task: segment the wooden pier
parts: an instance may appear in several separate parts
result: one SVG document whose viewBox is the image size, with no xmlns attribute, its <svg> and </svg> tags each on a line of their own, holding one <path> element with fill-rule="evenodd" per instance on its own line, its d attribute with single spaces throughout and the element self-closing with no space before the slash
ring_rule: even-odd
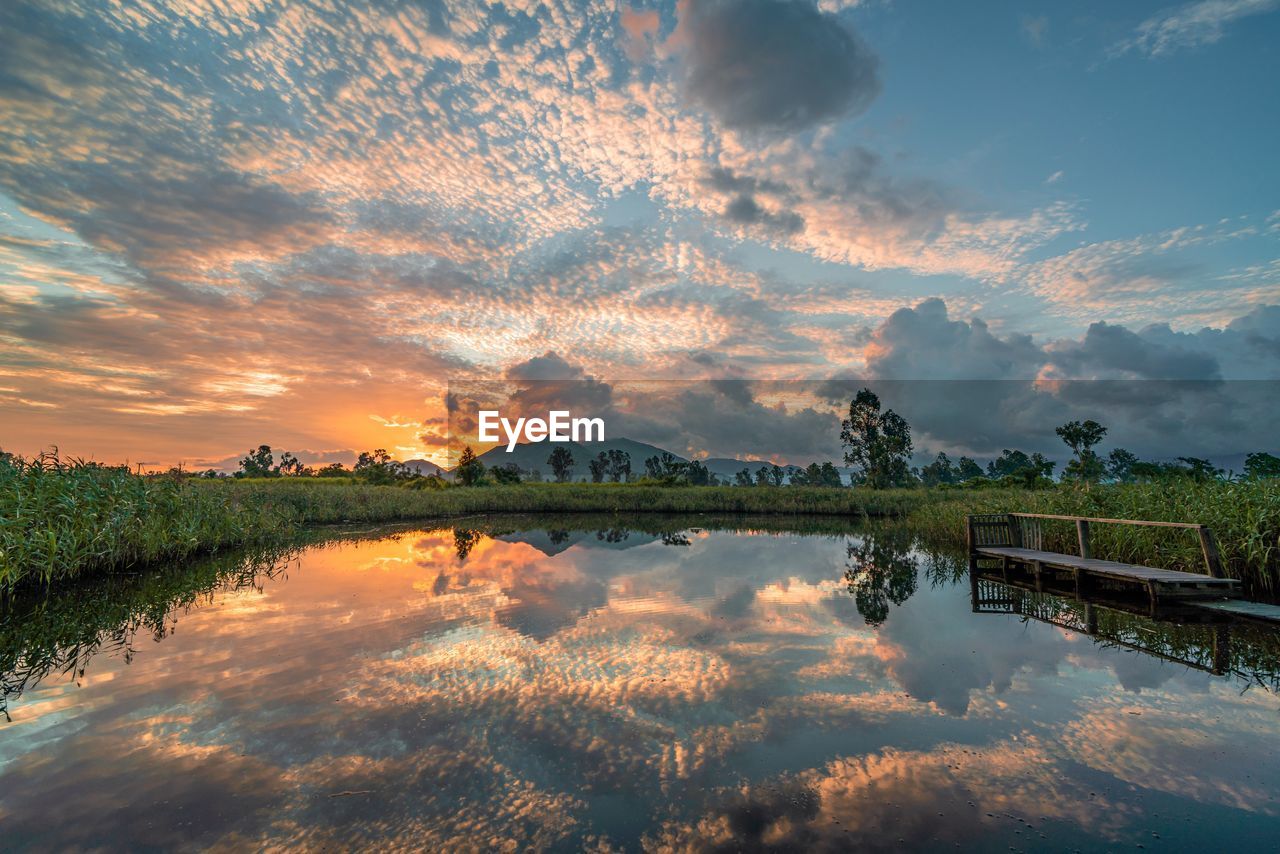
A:
<svg viewBox="0 0 1280 854">
<path fill-rule="evenodd" d="M 1212 532 L 1205 525 L 1026 513 L 999 514 L 971 515 L 967 517 L 967 537 L 971 568 L 976 569 L 980 560 L 998 560 L 1006 578 L 1011 570 L 1032 573 L 1040 590 L 1046 577 L 1055 580 L 1069 579 L 1073 583 L 1076 596 L 1100 588 L 1135 591 L 1148 597 L 1153 610 L 1162 599 L 1217 599 L 1240 596 L 1239 580 L 1226 578 Z M 1097 559 L 1092 556 L 1090 529 L 1091 524 L 1119 524 L 1196 530 L 1207 569 L 1205 574 L 1171 570 Z M 1041 520 L 1055 520 L 1075 522 L 1079 553 L 1075 555 L 1044 551 Z"/>
</svg>

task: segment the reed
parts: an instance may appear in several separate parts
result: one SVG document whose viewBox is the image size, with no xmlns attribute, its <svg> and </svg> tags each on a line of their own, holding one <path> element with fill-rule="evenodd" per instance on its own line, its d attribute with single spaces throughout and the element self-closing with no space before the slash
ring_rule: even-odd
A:
<svg viewBox="0 0 1280 854">
<path fill-rule="evenodd" d="M 869 518 L 900 516 L 931 498 L 925 490 L 871 490 L 834 488 L 665 486 L 641 484 L 529 484 L 420 491 L 391 486 L 350 485 L 340 489 L 302 478 L 239 482 L 211 482 L 199 484 L 199 488 L 238 497 L 255 506 L 267 507 L 305 524 L 394 521 L 491 513 L 609 513 L 833 515 Z"/>
<path fill-rule="evenodd" d="M 66 461 L 47 453 L 33 460 L 10 459 L 0 462 L 0 592 L 30 583 L 55 584 L 86 572 L 121 569 L 235 545 L 279 539 L 293 530 L 292 520 L 271 508 L 253 505 L 252 498 L 231 492 L 198 489 L 193 483 L 170 478 L 141 477 L 123 469 L 75 460 Z"/>
</svg>

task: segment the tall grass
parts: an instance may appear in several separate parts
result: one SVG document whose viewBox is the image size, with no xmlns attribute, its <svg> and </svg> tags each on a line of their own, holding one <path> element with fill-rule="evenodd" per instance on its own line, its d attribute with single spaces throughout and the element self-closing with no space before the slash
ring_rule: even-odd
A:
<svg viewBox="0 0 1280 854">
<path fill-rule="evenodd" d="M 1184 479 L 1168 483 L 1114 485 L 1080 489 L 1064 486 L 1046 490 L 996 490 L 940 492 L 936 500 L 907 514 L 907 522 L 929 542 L 964 545 L 966 513 L 1027 512 L 1138 520 L 1200 523 L 1209 526 L 1217 539 L 1227 575 L 1244 580 L 1255 589 L 1275 591 L 1280 583 L 1280 480 L 1268 479 L 1235 482 L 1213 481 L 1199 483 Z M 1090 533 L 1093 552 L 1097 557 L 1191 572 L 1205 572 L 1205 564 L 1195 531 L 1122 525 L 1093 525 Z M 1072 554 L 1078 550 L 1075 529 L 1070 522 L 1043 521 L 1044 548 Z"/>
<path fill-rule="evenodd" d="M 169 478 L 148 478 L 131 474 L 127 469 L 77 461 L 65 461 L 50 453 L 31 460 L 11 459 L 0 462 L 0 591 L 35 582 L 54 584 L 88 571 L 110 570 L 181 557 L 226 546 L 277 539 L 293 528 L 290 518 L 230 492 L 199 489 L 192 483 Z"/>
<path fill-rule="evenodd" d="M 729 514 L 842 515 L 862 518 L 900 516 L 929 499 L 924 490 L 892 490 L 880 491 L 827 488 L 753 487 L 674 487 L 640 484 L 529 484 L 422 491 L 353 484 L 340 490 L 303 477 L 254 481 L 202 482 L 198 488 L 238 497 L 256 506 L 269 507 L 305 524 L 394 521 L 491 513 L 690 513 Z"/>
</svg>

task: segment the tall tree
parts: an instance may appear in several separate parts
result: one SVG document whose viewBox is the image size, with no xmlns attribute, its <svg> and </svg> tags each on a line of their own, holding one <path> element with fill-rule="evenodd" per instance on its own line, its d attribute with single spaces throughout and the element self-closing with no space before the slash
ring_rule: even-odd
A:
<svg viewBox="0 0 1280 854">
<path fill-rule="evenodd" d="M 781 486 L 785 478 L 785 471 L 775 464 L 770 464 L 763 467 L 756 472 L 757 485 Z"/>
<path fill-rule="evenodd" d="M 845 449 L 844 459 L 846 463 L 859 469 L 862 481 L 873 488 L 883 488 L 910 483 L 911 475 L 908 462 L 912 449 L 912 443 L 909 424 L 893 410 L 882 410 L 878 396 L 864 387 L 851 402 L 847 419 L 843 420 L 840 437 Z"/>
<path fill-rule="evenodd" d="M 700 486 L 715 485 L 715 476 L 710 471 L 705 464 L 698 460 L 693 460 L 687 466 L 684 471 L 684 478 L 690 485 Z"/>
<path fill-rule="evenodd" d="M 617 449 L 611 449 L 608 453 L 608 473 L 612 482 L 622 482 L 629 481 L 631 477 L 631 458 L 628 452 Z"/>
<path fill-rule="evenodd" d="M 737 486 L 750 486 L 754 485 L 754 480 L 751 472 L 748 467 L 745 467 L 734 475 Z"/>
<path fill-rule="evenodd" d="M 565 483 L 571 475 L 575 462 L 571 453 L 567 448 L 557 447 L 550 455 L 547 461 L 551 468 L 557 483 Z"/>
<path fill-rule="evenodd" d="M 1114 482 L 1125 483 L 1132 482 L 1135 478 L 1134 465 L 1139 462 L 1139 458 L 1131 452 L 1123 448 L 1116 448 L 1111 451 L 1107 458 L 1106 465 L 1106 476 Z"/>
<path fill-rule="evenodd" d="M 665 451 L 660 454 L 647 458 L 645 462 L 646 476 L 651 478 L 670 482 L 684 478 L 689 463 L 680 460 L 670 453 Z"/>
<path fill-rule="evenodd" d="M 1056 433 L 1072 451 L 1075 457 L 1064 470 L 1064 477 L 1084 482 L 1097 482 L 1105 473 L 1105 466 L 1093 448 L 1106 436 L 1107 428 L 1092 420 L 1081 421 L 1073 421 L 1056 428 Z"/>
<path fill-rule="evenodd" d="M 297 476 L 308 474 L 309 470 L 292 454 L 288 452 L 283 452 L 280 461 L 276 467 L 276 471 L 283 476 Z"/>
<path fill-rule="evenodd" d="M 956 465 L 956 474 L 957 482 L 962 482 L 983 476 L 983 472 L 980 466 L 971 458 L 963 455 L 958 461 Z"/>
<path fill-rule="evenodd" d="M 240 477 L 269 477 L 276 473 L 273 470 L 274 457 L 270 445 L 262 444 L 255 450 L 251 450 L 246 457 L 240 460 Z"/>
<path fill-rule="evenodd" d="M 454 472 L 457 482 L 463 486 L 476 486 L 482 482 L 485 471 L 485 466 L 478 458 L 473 449 L 468 445 L 464 449 Z"/>
<path fill-rule="evenodd" d="M 593 483 L 602 483 L 609 468 L 609 459 L 606 451 L 600 451 L 597 456 L 588 460 L 588 466 Z"/>
<path fill-rule="evenodd" d="M 1280 478 L 1280 458 L 1265 452 L 1256 452 L 1247 454 L 1244 465 L 1244 472 L 1246 477 L 1251 479 L 1264 478 Z"/>
<path fill-rule="evenodd" d="M 921 470 L 921 479 L 926 486 L 932 486 L 955 483 L 958 479 L 958 474 L 946 452 L 939 452 L 934 461 L 924 466 Z"/>
</svg>

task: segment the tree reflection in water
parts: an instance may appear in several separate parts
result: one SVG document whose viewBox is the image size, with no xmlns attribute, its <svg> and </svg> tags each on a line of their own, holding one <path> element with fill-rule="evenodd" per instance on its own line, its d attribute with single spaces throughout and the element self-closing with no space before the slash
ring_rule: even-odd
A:
<svg viewBox="0 0 1280 854">
<path fill-rule="evenodd" d="M 484 535 L 480 530 L 453 528 L 454 546 L 459 561 L 465 561 L 471 551 Z"/>
<path fill-rule="evenodd" d="M 888 616 L 890 604 L 901 605 L 914 594 L 917 588 L 917 563 L 911 552 L 912 538 L 907 531 L 886 529 L 873 534 L 869 533 L 848 543 L 846 569 L 844 576 L 858 612 L 869 626 L 880 626 Z"/>
</svg>

